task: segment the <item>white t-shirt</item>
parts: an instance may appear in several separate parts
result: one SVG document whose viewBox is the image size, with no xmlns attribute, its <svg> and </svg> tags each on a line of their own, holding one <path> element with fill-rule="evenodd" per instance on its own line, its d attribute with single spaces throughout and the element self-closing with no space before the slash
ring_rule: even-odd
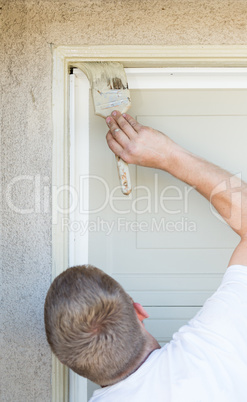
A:
<svg viewBox="0 0 247 402">
<path fill-rule="evenodd" d="M 229 267 L 218 290 L 208 299 L 202 308 L 188 324 L 180 328 L 178 332 L 173 335 L 173 339 L 161 349 L 155 350 L 137 371 L 119 383 L 95 391 L 90 402 L 174 402 L 247 402 L 247 267 L 235 265 Z"/>
</svg>

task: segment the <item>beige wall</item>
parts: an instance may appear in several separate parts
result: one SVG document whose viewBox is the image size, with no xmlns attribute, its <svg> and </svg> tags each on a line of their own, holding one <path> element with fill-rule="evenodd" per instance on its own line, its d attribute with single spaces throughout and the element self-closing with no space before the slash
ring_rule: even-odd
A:
<svg viewBox="0 0 247 402">
<path fill-rule="evenodd" d="M 4 34 L 2 45 L 3 64 L 1 68 L 3 91 L 1 167 L 3 196 L 2 209 L 2 234 L 3 238 L 2 259 L 1 293 L 3 297 L 1 304 L 1 344 L 0 349 L 3 356 L 0 375 L 2 388 L 0 396 L 1 401 L 22 402 L 51 401 L 51 355 L 45 341 L 43 322 L 43 304 L 45 295 L 51 279 L 51 218 L 50 203 L 47 207 L 47 191 L 51 184 L 52 152 L 51 90 L 52 74 L 52 45 L 148 44 L 171 45 L 215 44 L 247 44 L 247 0 L 143 0 L 72 0 L 62 1 L 56 0 L 44 1 L 26 0 L 0 0 Z M 23 214 L 18 213 L 17 208 L 34 210 Z M 35 187 L 37 199 L 33 198 Z"/>
</svg>

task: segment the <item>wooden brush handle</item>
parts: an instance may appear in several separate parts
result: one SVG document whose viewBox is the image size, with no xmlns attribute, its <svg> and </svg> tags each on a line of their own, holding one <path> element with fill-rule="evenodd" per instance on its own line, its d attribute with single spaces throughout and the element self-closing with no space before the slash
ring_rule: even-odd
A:
<svg viewBox="0 0 247 402">
<path fill-rule="evenodd" d="M 116 156 L 116 159 L 118 172 L 121 188 L 124 195 L 126 195 L 130 194 L 131 190 L 131 183 L 129 169 L 128 164 L 121 159 L 120 157 Z"/>
</svg>

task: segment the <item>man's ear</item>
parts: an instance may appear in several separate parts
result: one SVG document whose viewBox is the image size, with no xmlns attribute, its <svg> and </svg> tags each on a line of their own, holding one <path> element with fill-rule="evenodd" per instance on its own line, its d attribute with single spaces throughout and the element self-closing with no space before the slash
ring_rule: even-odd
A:
<svg viewBox="0 0 247 402">
<path fill-rule="evenodd" d="M 149 317 L 149 315 L 146 311 L 141 304 L 133 302 L 133 305 L 139 320 L 142 322 L 144 319 Z"/>
</svg>

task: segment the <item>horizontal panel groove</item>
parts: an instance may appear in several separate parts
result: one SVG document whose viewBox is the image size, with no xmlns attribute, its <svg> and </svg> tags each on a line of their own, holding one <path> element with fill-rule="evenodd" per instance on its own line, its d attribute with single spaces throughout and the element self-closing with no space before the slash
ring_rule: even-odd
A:
<svg viewBox="0 0 247 402">
<path fill-rule="evenodd" d="M 204 278 L 209 278 L 211 277 L 215 278 L 222 277 L 222 273 L 190 273 L 186 274 L 174 273 L 146 273 L 126 273 L 122 272 L 120 273 L 115 273 L 111 275 L 114 277 L 121 277 L 125 278 L 127 277 L 134 278 L 134 277 L 138 278 L 138 279 L 142 277 L 147 278 L 155 277 L 162 278 L 162 277 L 167 278 L 189 278 L 187 277 L 194 278 L 199 278 L 197 277 Z"/>
<path fill-rule="evenodd" d="M 173 252 L 176 250 L 184 250 L 182 251 L 191 250 L 195 251 L 202 250 L 202 251 L 209 250 L 234 250 L 234 248 L 230 247 L 223 247 L 225 248 L 219 247 L 182 247 L 176 248 L 178 247 L 166 247 L 168 248 L 162 247 L 139 247 L 139 246 L 135 248 L 138 250 L 172 250 Z"/>
<path fill-rule="evenodd" d="M 145 292 L 147 294 L 164 294 L 164 293 L 169 294 L 189 294 L 187 293 L 194 294 L 199 294 L 197 293 L 203 294 L 207 294 L 211 292 L 209 291 L 214 291 L 213 289 L 201 290 L 193 290 L 189 289 L 177 290 L 178 289 L 170 290 L 155 290 L 151 289 L 145 290 L 146 289 L 142 289 L 140 290 L 132 290 L 132 292 L 136 293 L 136 294 Z M 127 290 L 128 292 L 128 289 Z"/>
<path fill-rule="evenodd" d="M 123 275 L 113 275 L 114 279 L 118 281 L 122 285 L 126 291 L 155 293 L 158 292 L 199 292 L 197 291 L 206 292 L 212 292 L 216 290 L 219 286 L 222 280 L 223 274 L 212 275 L 208 274 L 181 274 L 183 275 L 176 274 L 172 275 L 170 274 L 154 275 L 150 274 L 130 275 L 127 274 Z"/>
<path fill-rule="evenodd" d="M 202 304 L 198 305 L 194 304 L 190 304 L 186 305 L 185 304 L 181 305 L 177 304 L 178 305 L 164 305 L 166 304 L 162 305 L 155 305 L 155 306 L 153 305 L 143 304 L 143 307 L 148 308 L 189 308 L 187 307 L 194 308 L 198 308 L 202 307 Z"/>
<path fill-rule="evenodd" d="M 155 292 L 151 293 L 143 292 L 129 292 L 130 296 L 137 302 L 141 303 L 143 305 L 147 305 L 156 307 L 156 305 L 161 306 L 196 306 L 204 304 L 207 299 L 212 295 L 212 292 L 204 292 Z"/>
<path fill-rule="evenodd" d="M 187 320 L 187 321 L 191 319 L 191 317 L 184 317 L 164 318 L 165 317 L 155 318 L 149 317 L 148 320 L 150 322 L 152 322 L 152 324 L 157 321 L 158 322 L 168 322 L 172 321 L 173 322 L 178 321 Z"/>
<path fill-rule="evenodd" d="M 239 114 L 235 113 L 228 114 L 230 113 L 222 114 L 215 114 L 209 113 L 211 114 L 170 114 L 156 115 L 152 114 L 151 117 L 157 118 L 162 117 L 160 118 L 167 117 L 225 117 L 230 117 L 234 116 L 241 117 L 247 117 L 247 113 L 243 113 Z M 148 116 L 146 115 L 138 115 L 137 118 L 145 118 Z M 162 91 L 164 91 L 163 89 Z M 245 90 L 246 92 L 246 89 Z"/>
</svg>

